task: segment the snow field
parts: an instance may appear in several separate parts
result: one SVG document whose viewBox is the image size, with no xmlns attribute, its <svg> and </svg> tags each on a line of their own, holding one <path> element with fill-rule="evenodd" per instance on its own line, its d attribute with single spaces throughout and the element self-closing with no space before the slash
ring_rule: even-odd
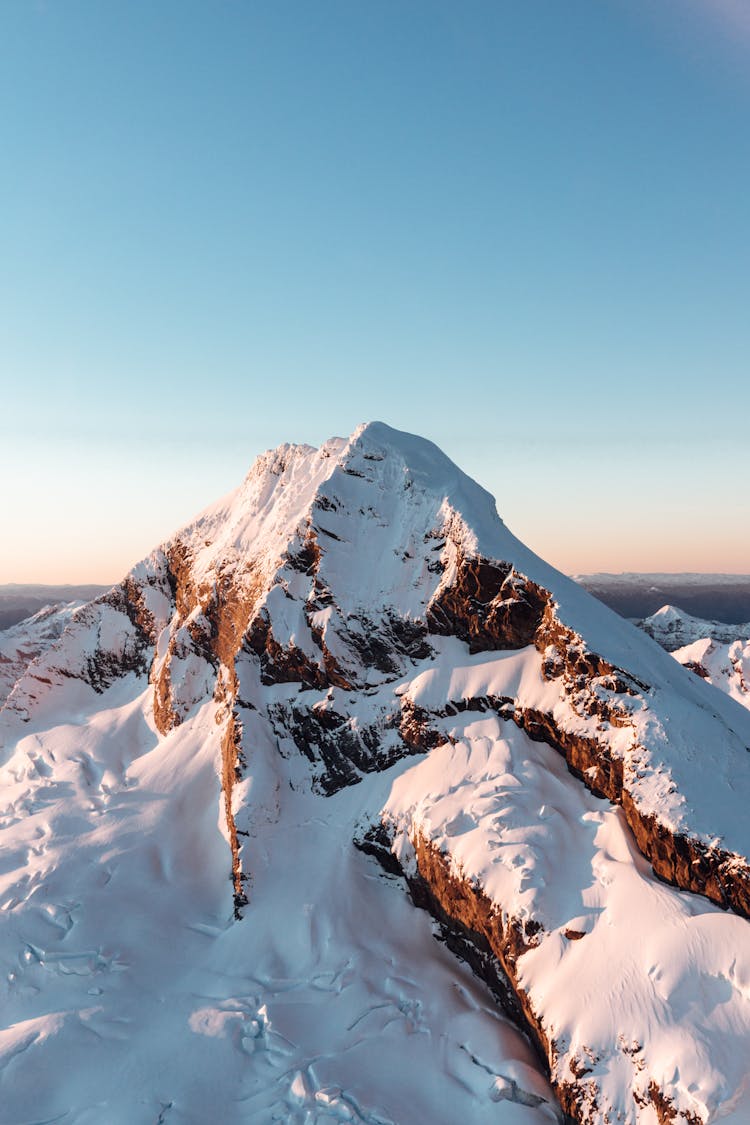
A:
<svg viewBox="0 0 750 1125">
<path fill-rule="evenodd" d="M 610 1112 L 617 1121 L 646 1125 L 657 1121 L 656 1111 L 635 1101 L 634 1094 L 647 1101 L 651 1081 L 681 1110 L 739 1125 L 750 1120 L 747 1060 L 750 1055 L 750 929 L 747 922 L 693 895 L 678 892 L 659 882 L 635 847 L 621 810 L 593 797 L 567 770 L 563 759 L 548 746 L 533 742 L 510 722 L 464 715 L 444 723 L 448 741 L 397 779 L 382 812 L 396 832 L 394 850 L 406 867 L 414 866 L 412 842 L 419 833 L 448 856 L 456 876 L 479 885 L 505 919 L 533 919 L 544 927 L 536 945 L 518 959 L 518 980 L 559 1052 L 555 1077 L 571 1080 L 571 1066 L 589 1071 L 599 1090 L 599 1113 Z"/>
<path fill-rule="evenodd" d="M 161 741 L 150 723 L 147 692 L 126 703 L 101 710 L 88 721 L 37 731 L 21 740 L 2 771 L 0 902 L 3 920 L 0 957 L 3 1027 L 0 1044 L 3 1125 L 57 1120 L 76 1125 L 132 1125 L 206 1121 L 312 1123 L 342 1121 L 379 1125 L 448 1120 L 526 1125 L 557 1120 L 554 1100 L 524 1039 L 499 1015 L 492 996 L 434 939 L 430 919 L 409 904 L 400 881 L 388 878 L 350 843 L 359 822 L 375 814 L 388 791 L 394 771 L 328 799 L 313 794 L 299 761 L 287 764 L 258 726 L 255 764 L 244 789 L 246 820 L 253 823 L 251 903 L 242 922 L 233 923 L 228 848 L 222 834 L 214 704 L 206 704 L 186 723 Z"/>
</svg>

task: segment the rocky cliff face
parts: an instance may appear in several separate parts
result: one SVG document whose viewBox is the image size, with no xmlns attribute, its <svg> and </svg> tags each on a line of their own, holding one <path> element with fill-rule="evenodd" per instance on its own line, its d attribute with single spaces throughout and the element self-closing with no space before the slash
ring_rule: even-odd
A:
<svg viewBox="0 0 750 1125">
<path fill-rule="evenodd" d="M 750 723 L 722 700 L 705 699 L 702 686 L 658 648 L 527 551 L 498 520 L 492 499 L 428 443 L 375 424 L 316 449 L 287 446 L 260 458 L 239 490 L 199 516 L 134 570 L 117 588 L 77 613 L 63 634 L 19 676 L 0 717 L 6 744 L 53 717 L 61 724 L 108 692 L 143 693 L 143 713 L 159 744 L 170 746 L 209 712 L 234 913 L 238 920 L 253 909 L 253 869 L 259 820 L 277 815 L 278 783 L 270 806 L 256 803 L 262 746 L 288 774 L 286 785 L 308 787 L 320 802 L 384 773 L 411 778 L 408 800 L 387 799 L 382 814 L 357 829 L 359 845 L 408 878 L 413 899 L 436 915 L 453 947 L 489 981 L 533 1040 L 567 1114 L 576 1121 L 708 1121 L 717 1105 L 730 1106 L 731 1065 L 712 1081 L 691 1082 L 666 1064 L 664 1042 L 653 1033 L 648 966 L 631 966 L 645 1020 L 602 1021 L 579 1035 L 585 1020 L 571 999 L 568 1019 L 543 983 L 554 942 L 560 964 L 582 967 L 579 948 L 597 949 L 596 966 L 614 956 L 604 930 L 642 925 L 648 943 L 660 893 L 711 912 L 710 902 L 737 914 L 725 932 L 749 954 L 745 919 L 750 915 L 750 846 L 745 809 L 750 791 Z M 605 859 L 591 849 L 589 823 L 613 815 L 622 863 L 644 880 L 642 855 L 657 875 L 685 893 L 649 890 L 647 914 L 627 919 L 604 898 L 596 909 L 607 918 L 594 941 L 590 896 L 603 895 Z M 491 791 L 496 823 L 535 840 L 535 862 L 511 847 L 499 878 L 492 837 L 466 786 L 479 746 L 486 760 L 475 782 Z M 653 984 L 654 998 L 671 1013 L 661 1021 L 676 1031 L 684 1073 L 699 1073 L 699 1042 L 710 1033 L 687 1001 L 672 1001 Z M 468 803 L 445 823 L 432 813 L 442 799 L 444 783 L 432 776 L 420 789 L 421 766 L 447 753 L 454 773 L 460 750 L 464 768 L 453 779 Z M 552 804 L 536 798 L 544 773 L 527 776 L 534 743 L 545 745 L 568 770 Z M 576 873 L 563 906 L 538 888 L 567 882 L 555 861 Z M 514 760 L 494 760 L 488 747 L 505 747 L 510 728 L 522 749 Z M 736 963 L 723 969 L 741 998 L 746 984 Z M 453 843 L 476 833 L 479 851 L 464 857 Z M 531 803 L 522 822 L 506 822 L 507 808 L 525 808 L 515 790 Z M 629 987 L 615 967 L 609 1005 Z M 702 935 L 696 934 L 690 955 L 700 965 Z M 551 829 L 560 820 L 566 828 L 560 841 Z M 515 877 L 527 871 L 531 891 Z M 662 948 L 677 939 L 658 933 Z"/>
</svg>

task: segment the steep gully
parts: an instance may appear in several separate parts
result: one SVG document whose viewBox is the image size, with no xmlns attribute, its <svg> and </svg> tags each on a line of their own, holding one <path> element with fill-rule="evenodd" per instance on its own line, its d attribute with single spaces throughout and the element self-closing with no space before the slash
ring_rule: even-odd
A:
<svg viewBox="0 0 750 1125">
<path fill-rule="evenodd" d="M 334 598 L 319 579 L 320 548 L 312 526 L 303 542 L 288 553 L 283 566 L 309 576 L 315 596 L 304 611 L 321 660 L 315 661 L 298 647 L 278 643 L 267 609 L 258 607 L 270 575 L 255 571 L 228 571 L 201 585 L 193 580 L 189 550 L 177 540 L 166 552 L 168 579 L 175 612 L 166 651 L 151 664 L 156 727 L 164 734 L 182 719 L 171 685 L 171 664 L 190 648 L 213 666 L 221 737 L 222 783 L 236 915 L 247 902 L 241 844 L 232 813 L 233 788 L 246 766 L 235 663 L 241 652 L 255 660 L 263 684 L 294 683 L 316 689 L 364 687 L 331 655 L 311 615 Z M 568 731 L 548 712 L 520 707 L 514 698 L 489 696 L 448 701 L 441 712 L 428 713 L 404 696 L 399 703 L 397 742 L 381 749 L 381 731 L 374 727 L 355 737 L 336 713 L 319 708 L 283 712 L 277 716 L 309 759 L 324 761 L 320 788 L 324 794 L 360 780 L 361 772 L 384 768 L 399 756 L 423 752 L 444 739 L 433 721 L 464 710 L 492 711 L 563 754 L 570 771 L 595 794 L 621 806 L 638 847 L 661 879 L 748 917 L 750 913 L 750 870 L 734 856 L 678 833 L 639 810 L 627 787 L 623 762 L 602 739 Z M 384 622 L 371 622 L 346 639 L 363 661 L 399 677 L 394 654 L 423 660 L 430 654 L 429 635 L 457 636 L 473 652 L 519 649 L 532 644 L 542 656 L 543 678 L 558 681 L 573 709 L 617 728 L 630 724 L 627 699 L 649 688 L 588 650 L 580 637 L 557 620 L 551 594 L 505 564 L 482 558 L 460 557 L 453 583 L 439 589 L 427 608 L 424 625 L 392 617 Z M 516 1021 L 527 1031 L 553 1075 L 556 1048 L 517 980 L 515 963 L 534 942 L 536 922 L 503 918 L 479 888 L 453 875 L 448 860 L 426 838 L 414 838 L 418 873 L 408 880 L 414 903 L 429 910 L 442 926 L 447 941 L 492 987 Z M 564 1111 L 575 1121 L 587 1121 L 596 1106 L 596 1092 L 584 1073 L 554 1083 Z M 158 640 L 135 585 L 120 587 L 128 615 L 151 645 Z M 376 825 L 358 844 L 392 871 L 398 870 L 384 825 Z M 676 1120 L 675 1109 L 654 1084 L 649 1096 L 660 1123 Z"/>
</svg>

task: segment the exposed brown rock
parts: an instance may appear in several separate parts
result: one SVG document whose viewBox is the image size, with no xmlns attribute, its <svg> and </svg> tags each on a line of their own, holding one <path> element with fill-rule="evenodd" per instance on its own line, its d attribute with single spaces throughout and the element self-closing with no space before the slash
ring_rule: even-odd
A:
<svg viewBox="0 0 750 1125">
<path fill-rule="evenodd" d="M 245 640 L 246 647 L 260 658 L 261 682 L 266 685 L 284 682 L 298 682 L 308 688 L 323 688 L 329 685 L 328 678 L 323 668 L 312 661 L 303 651 L 293 644 L 285 648 L 280 645 L 273 634 L 272 625 L 268 612 L 264 609 L 255 616 L 247 632 Z"/>
<path fill-rule="evenodd" d="M 310 575 L 316 574 L 318 569 L 321 556 L 321 552 L 314 531 L 310 528 L 299 546 L 290 548 L 286 556 L 287 563 L 295 570 Z M 323 503 L 323 498 L 319 498 L 316 506 L 328 510 L 335 510 L 335 506 L 329 502 Z"/>
<path fill-rule="evenodd" d="M 570 732 L 558 724 L 552 714 L 538 710 L 516 706 L 509 717 L 535 741 L 544 742 L 560 752 L 565 758 L 571 773 L 581 780 L 595 796 L 604 797 L 617 804 L 622 803 L 624 765 L 622 759 L 613 755 L 607 743 L 594 738 Z"/>
<path fill-rule="evenodd" d="M 750 871 L 744 858 L 717 847 L 710 847 L 695 839 L 680 833 L 672 833 L 661 823 L 639 811 L 627 790 L 623 789 L 622 807 L 639 849 L 649 859 L 656 874 L 664 880 L 685 890 L 701 894 L 725 909 L 730 908 L 740 915 L 750 918 Z"/>
<path fill-rule="evenodd" d="M 121 584 L 104 596 L 101 600 L 126 613 L 130 620 L 136 628 L 144 645 L 152 646 L 156 644 L 157 636 L 156 624 L 153 615 L 146 607 L 143 588 L 128 575 Z"/>
<path fill-rule="evenodd" d="M 152 580 L 172 596 L 174 610 L 166 652 L 159 662 L 152 658 L 158 630 L 139 583 L 130 578 L 103 599 L 130 619 L 136 633 L 124 656 L 97 652 L 83 673 L 96 690 L 103 690 L 124 670 L 145 671 L 151 662 L 155 723 L 163 734 L 183 720 L 186 707 L 173 697 L 172 662 L 191 651 L 223 673 L 228 708 L 236 698 L 235 658 L 241 647 L 258 655 L 262 683 L 294 682 L 319 691 L 334 686 L 349 690 L 356 686 L 353 673 L 337 662 L 311 618 L 316 609 L 336 602 L 318 575 L 322 554 L 316 529 L 311 525 L 281 563 L 311 577 L 313 598 L 305 606 L 305 615 L 321 659 L 313 660 L 296 645 L 281 646 L 274 636 L 269 613 L 255 610 L 271 576 L 236 564 L 197 583 L 191 550 L 177 539 L 165 551 L 164 572 Z M 356 617 L 348 620 L 341 638 L 352 650 L 354 667 L 376 668 L 387 679 L 401 674 L 401 659 L 420 660 L 432 655 L 427 632 L 457 635 L 474 651 L 514 648 L 534 644 L 542 657 L 542 675 L 555 681 L 575 712 L 613 726 L 630 725 L 632 700 L 649 688 L 588 649 L 581 638 L 558 620 L 550 593 L 503 562 L 459 556 L 454 583 L 437 591 L 422 623 L 388 615 L 378 623 Z M 605 738 L 566 731 L 551 713 L 520 707 L 512 699 L 451 700 L 443 713 L 491 709 L 564 754 L 570 770 L 596 794 L 622 805 L 638 846 L 663 879 L 750 917 L 750 871 L 742 858 L 672 833 L 655 818 L 642 815 L 627 788 L 623 760 L 613 754 Z M 342 720 L 334 729 L 324 712 L 304 715 L 299 707 L 291 713 L 291 733 L 304 753 L 324 763 L 330 775 L 324 792 L 357 781 L 363 770 L 381 768 L 399 755 L 392 745 L 381 755 L 378 730 L 352 732 Z M 424 751 L 442 740 L 429 714 L 402 698 L 399 726 L 404 753 Z M 232 727 L 222 754 L 228 759 L 241 753 L 241 728 Z M 223 770 L 226 806 L 231 816 L 232 769 Z M 434 546 L 442 561 L 448 529 Z M 334 509 L 333 501 L 318 506 L 322 511 Z M 239 861 L 233 849 L 233 879 Z"/>
<path fill-rule="evenodd" d="M 328 685 L 340 687 L 346 690 L 352 689 L 354 685 L 341 668 L 325 642 L 322 629 L 313 626 L 308 613 L 308 621 L 312 638 L 314 642 L 321 651 L 325 676 L 325 681 Z"/>
<path fill-rule="evenodd" d="M 672 1101 L 664 1095 L 655 1082 L 650 1082 L 648 1094 L 648 1102 L 656 1111 L 659 1125 L 675 1125 L 675 1123 L 683 1122 L 687 1125 L 704 1125 L 702 1119 L 688 1111 L 677 1111 Z"/>
<path fill-rule="evenodd" d="M 222 786 L 225 808 L 225 815 L 232 862 L 231 876 L 233 887 L 234 915 L 236 919 L 240 919 L 242 909 L 248 902 L 245 886 L 247 876 L 242 867 L 240 843 L 232 808 L 232 796 L 235 782 L 241 779 L 245 760 L 242 748 L 242 724 L 235 710 L 231 709 L 226 724 L 221 746 L 222 776 Z"/>
<path fill-rule="evenodd" d="M 445 735 L 432 725 L 430 713 L 417 705 L 409 697 L 402 697 L 400 702 L 401 708 L 399 731 L 404 743 L 412 750 L 418 752 L 425 752 L 445 742 Z"/>
<path fill-rule="evenodd" d="M 173 706 L 169 667 L 176 655 L 187 655 L 184 637 L 178 637 L 179 630 L 185 625 L 190 639 L 192 651 L 216 667 L 223 666 L 228 670 L 230 683 L 234 683 L 234 660 L 241 646 L 254 608 L 263 591 L 262 576 L 248 569 L 238 568 L 215 572 L 212 581 L 198 585 L 194 578 L 192 553 L 179 539 L 166 549 L 167 575 L 174 602 L 175 611 L 170 627 L 170 638 L 164 658 L 152 665 L 151 676 L 154 687 L 154 710 L 156 725 L 163 734 L 181 721 L 179 711 Z"/>
<path fill-rule="evenodd" d="M 192 563 L 193 559 L 192 552 L 182 540 L 177 539 L 166 548 L 167 575 L 175 607 L 179 619 L 184 620 L 198 601 L 197 592 L 193 578 Z"/>
<path fill-rule="evenodd" d="M 730 908 L 744 917 L 750 917 L 750 871 L 744 859 L 717 847 L 709 847 L 698 840 L 672 831 L 655 817 L 646 815 L 639 810 L 624 782 L 624 765 L 622 759 L 613 756 L 608 745 L 595 738 L 571 733 L 559 727 L 552 716 L 538 711 L 515 708 L 512 719 L 535 741 L 543 741 L 563 754 L 570 770 L 597 796 L 605 797 L 615 804 L 621 805 L 637 846 L 660 878 L 684 890 L 700 894 L 724 908 Z"/>
<path fill-rule="evenodd" d="M 451 586 L 439 588 L 427 609 L 427 620 L 430 631 L 437 634 L 457 636 L 468 644 L 471 652 L 523 647 L 534 642 L 549 596 L 542 588 L 520 575 L 507 563 L 498 564 L 480 557 L 468 558 L 460 556 L 455 582 Z"/>
<path fill-rule="evenodd" d="M 153 699 L 153 713 L 155 725 L 160 734 L 165 735 L 175 726 L 179 724 L 180 718 L 172 706 L 172 696 L 170 670 L 170 662 L 166 657 L 158 675 L 154 676 L 152 667 Z"/>
<path fill-rule="evenodd" d="M 528 1033 L 547 1069 L 551 1055 L 550 1045 L 526 994 L 516 983 L 515 967 L 519 957 L 535 944 L 540 927 L 535 924 L 530 925 L 518 919 L 505 918 L 479 887 L 453 874 L 448 859 L 420 833 L 412 839 L 419 875 L 408 877 L 410 892 L 416 904 L 427 910 L 441 922 L 451 927 L 458 927 L 473 948 L 480 952 L 491 952 L 512 988 L 511 992 L 504 991 L 503 1002 L 515 1019 Z"/>
<path fill-rule="evenodd" d="M 564 756 L 570 772 L 580 779 L 595 796 L 602 797 L 622 806 L 636 844 L 661 879 L 685 890 L 700 894 L 724 908 L 729 908 L 746 917 L 750 917 L 750 872 L 742 858 L 716 847 L 711 848 L 692 838 L 671 831 L 654 817 L 648 817 L 639 811 L 624 783 L 623 759 L 612 755 L 610 747 L 596 738 L 571 732 L 559 726 L 551 714 L 530 708 L 521 708 L 509 697 L 481 696 L 450 701 L 440 712 L 433 715 L 406 698 L 402 700 L 401 734 L 407 744 L 426 751 L 446 740 L 445 735 L 435 725 L 435 719 L 469 711 L 484 712 L 495 711 L 501 719 L 510 719 L 535 741 L 544 742 Z"/>
<path fill-rule="evenodd" d="M 164 658 L 159 661 L 154 657 L 150 671 L 150 679 L 153 685 L 153 695 L 154 721 L 159 732 L 163 735 L 180 723 L 181 717 L 173 706 L 170 668 L 175 649 L 174 632 L 188 616 L 197 602 L 197 594 L 192 577 L 190 553 L 180 540 L 176 540 L 166 550 L 167 578 L 176 614 L 171 623 L 171 634 Z"/>
<path fill-rule="evenodd" d="M 215 697 L 225 703 L 227 718 L 221 746 L 223 799 L 231 854 L 231 875 L 234 891 L 235 916 L 239 917 L 242 906 L 247 902 L 240 844 L 232 810 L 233 787 L 244 766 L 242 743 L 242 726 L 234 706 L 238 687 L 234 661 L 242 645 L 256 605 L 264 590 L 264 575 L 241 567 L 216 572 L 210 582 L 196 584 L 191 551 L 178 539 L 166 550 L 167 574 L 175 608 L 167 650 L 162 660 L 152 664 L 151 675 L 154 691 L 154 719 L 158 730 L 164 734 L 182 721 L 182 713 L 173 695 L 171 676 L 172 663 L 175 658 L 188 656 L 186 634 L 193 653 L 203 658 L 216 669 Z"/>
</svg>

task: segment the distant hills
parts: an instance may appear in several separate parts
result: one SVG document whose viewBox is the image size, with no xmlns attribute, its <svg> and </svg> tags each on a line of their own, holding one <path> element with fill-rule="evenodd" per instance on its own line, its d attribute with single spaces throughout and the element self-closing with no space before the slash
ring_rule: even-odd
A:
<svg viewBox="0 0 750 1125">
<path fill-rule="evenodd" d="M 619 574 L 597 573 L 574 576 L 576 580 L 595 596 L 623 616 L 632 619 L 641 619 L 652 615 L 667 604 L 678 607 L 694 617 L 731 624 L 750 621 L 750 575 L 704 574 L 625 573 Z"/>
<path fill-rule="evenodd" d="M 46 606 L 63 603 L 88 601 L 107 591 L 110 586 L 91 584 L 76 585 L 66 584 L 53 585 L 37 584 L 10 583 L 0 585 L 0 630 L 6 629 L 31 616 Z"/>
</svg>

